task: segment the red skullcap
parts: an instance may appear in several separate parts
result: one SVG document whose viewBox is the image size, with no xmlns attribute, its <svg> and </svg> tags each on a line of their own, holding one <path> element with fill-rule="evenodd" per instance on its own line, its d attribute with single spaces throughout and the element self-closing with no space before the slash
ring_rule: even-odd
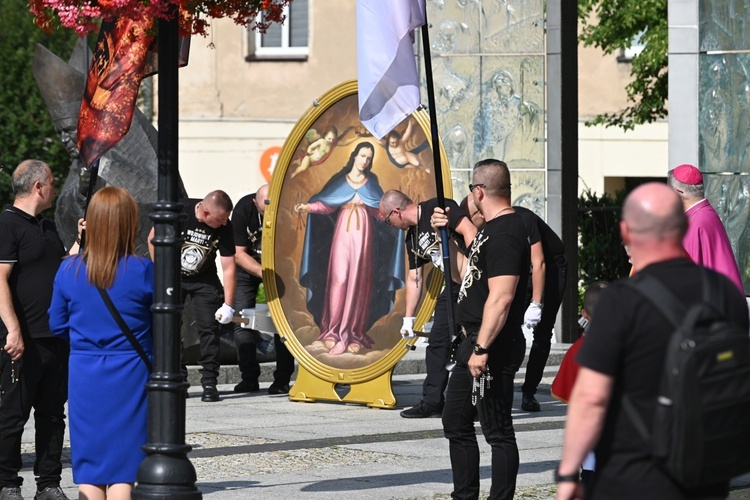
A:
<svg viewBox="0 0 750 500">
<path fill-rule="evenodd" d="M 701 173 L 695 166 L 688 164 L 684 164 L 675 168 L 672 173 L 674 178 L 683 183 L 689 185 L 698 185 L 703 184 L 703 178 Z"/>
</svg>

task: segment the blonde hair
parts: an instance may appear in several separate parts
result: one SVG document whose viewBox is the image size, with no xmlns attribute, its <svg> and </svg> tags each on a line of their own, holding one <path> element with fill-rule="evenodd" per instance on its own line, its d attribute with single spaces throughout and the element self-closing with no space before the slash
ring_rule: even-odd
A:
<svg viewBox="0 0 750 500">
<path fill-rule="evenodd" d="M 135 255 L 135 243 L 139 217 L 139 208 L 133 196 L 126 190 L 118 187 L 108 186 L 98 191 L 92 198 L 89 204 L 86 215 L 86 238 L 84 250 L 82 254 L 87 266 L 87 276 L 89 283 L 101 288 L 109 288 L 113 285 L 116 275 L 119 261 L 124 255 Z"/>
</svg>

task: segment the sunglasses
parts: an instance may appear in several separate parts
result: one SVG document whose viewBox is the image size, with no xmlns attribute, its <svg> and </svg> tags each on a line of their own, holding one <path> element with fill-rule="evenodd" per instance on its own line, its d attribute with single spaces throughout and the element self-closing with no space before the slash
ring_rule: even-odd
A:
<svg viewBox="0 0 750 500">
<path fill-rule="evenodd" d="M 470 192 L 474 192 L 472 191 L 477 187 L 486 188 L 486 185 L 482 183 L 478 183 L 480 184 L 469 184 L 469 185 Z"/>
</svg>

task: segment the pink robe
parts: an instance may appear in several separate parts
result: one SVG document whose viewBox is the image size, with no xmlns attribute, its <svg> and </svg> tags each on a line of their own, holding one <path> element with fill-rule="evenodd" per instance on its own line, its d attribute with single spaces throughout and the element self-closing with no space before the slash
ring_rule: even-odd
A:
<svg viewBox="0 0 750 500">
<path fill-rule="evenodd" d="M 375 219 L 380 215 L 377 209 L 366 206 L 356 194 L 351 201 L 341 207 L 336 223 L 331 247 L 324 312 L 319 340 L 334 340 L 336 344 L 330 354 L 342 354 L 351 344 L 357 344 L 363 348 L 370 348 L 373 342 L 365 332 L 365 325 L 369 311 L 368 307 L 362 306 L 370 303 L 373 284 L 372 276 L 373 272 L 372 243 Z M 339 207 L 332 207 L 320 202 L 312 202 L 310 206 L 310 213 L 324 214 L 334 212 Z"/>
<path fill-rule="evenodd" d="M 714 270 L 725 275 L 736 285 L 743 295 L 745 294 L 737 263 L 726 231 L 717 213 L 705 198 L 685 212 L 688 219 L 688 229 L 683 241 L 684 248 L 695 263 Z"/>
</svg>

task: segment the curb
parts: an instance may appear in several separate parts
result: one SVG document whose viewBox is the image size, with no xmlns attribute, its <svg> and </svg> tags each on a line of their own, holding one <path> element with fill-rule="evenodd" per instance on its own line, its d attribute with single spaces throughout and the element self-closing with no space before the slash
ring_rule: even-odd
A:
<svg viewBox="0 0 750 500">
<path fill-rule="evenodd" d="M 426 366 L 423 347 L 416 350 L 410 351 L 396 364 L 393 375 L 409 375 L 426 373 Z M 217 380 L 218 384 L 237 384 L 240 380 L 240 371 L 236 364 L 221 366 Z M 559 366 L 564 355 L 571 344 L 553 344 L 547 362 L 546 366 Z M 261 371 L 259 382 L 273 382 L 273 372 L 275 368 L 275 362 L 260 363 Z M 193 386 L 200 386 L 200 365 L 188 365 L 188 382 Z M 525 358 L 521 368 L 527 365 L 529 350 L 527 349 Z M 294 381 L 297 371 L 295 367 L 295 374 L 291 377 Z"/>
</svg>

